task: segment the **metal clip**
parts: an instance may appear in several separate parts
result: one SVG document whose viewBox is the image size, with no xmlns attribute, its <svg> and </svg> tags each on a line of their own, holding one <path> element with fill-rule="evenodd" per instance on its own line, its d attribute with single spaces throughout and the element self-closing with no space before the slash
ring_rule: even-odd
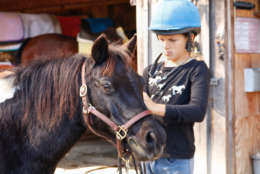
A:
<svg viewBox="0 0 260 174">
<path fill-rule="evenodd" d="M 88 104 L 88 107 L 84 106 L 83 105 L 83 109 L 82 112 L 86 114 L 89 114 L 92 110 L 96 110 L 96 108 L 90 104 Z"/>
<path fill-rule="evenodd" d="M 88 111 L 86 112 L 90 113 L 92 109 L 93 110 L 96 110 L 96 108 L 90 104 L 88 106 Z"/>
<path fill-rule="evenodd" d="M 118 128 L 119 128 L 116 133 L 116 135 L 117 139 L 122 140 L 127 136 L 127 130 L 123 127 L 119 126 Z"/>
<path fill-rule="evenodd" d="M 82 111 L 84 114 L 88 114 L 89 113 L 88 108 L 84 107 L 83 107 Z"/>
<path fill-rule="evenodd" d="M 80 97 L 86 96 L 87 92 L 87 86 L 88 85 L 84 84 L 80 87 Z"/>
</svg>

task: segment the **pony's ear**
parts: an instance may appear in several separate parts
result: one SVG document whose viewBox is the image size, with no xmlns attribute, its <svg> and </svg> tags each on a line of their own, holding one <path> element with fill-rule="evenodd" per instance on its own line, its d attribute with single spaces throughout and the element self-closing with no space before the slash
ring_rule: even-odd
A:
<svg viewBox="0 0 260 174">
<path fill-rule="evenodd" d="M 108 57 L 108 42 L 105 35 L 103 34 L 101 34 L 94 42 L 91 53 L 92 54 L 92 58 L 95 60 L 96 64 L 100 64 L 104 62 Z"/>
<path fill-rule="evenodd" d="M 135 51 L 137 44 L 137 37 L 135 33 L 130 40 L 123 45 L 128 49 L 130 53 L 133 53 Z"/>
</svg>

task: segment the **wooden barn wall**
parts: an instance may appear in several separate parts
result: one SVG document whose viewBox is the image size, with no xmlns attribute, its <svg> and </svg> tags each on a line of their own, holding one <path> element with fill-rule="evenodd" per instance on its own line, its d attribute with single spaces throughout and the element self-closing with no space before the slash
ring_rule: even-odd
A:
<svg viewBox="0 0 260 174">
<path fill-rule="evenodd" d="M 248 93 L 244 92 L 244 68 L 260 68 L 260 54 L 237 53 L 234 48 L 233 73 L 233 79 L 234 77 L 233 86 L 233 93 L 234 111 L 233 115 L 234 125 L 233 131 L 234 139 L 234 160 L 234 173 L 239 174 L 252 174 L 252 162 L 250 156 L 255 153 L 260 151 L 260 92 Z M 256 4 L 258 6 L 253 10 L 242 10 L 234 9 L 233 18 L 235 21 L 237 17 L 248 17 L 255 18 L 254 12 L 260 7 L 259 0 L 245 0 L 249 2 Z M 234 24 L 233 27 L 234 30 Z"/>
</svg>

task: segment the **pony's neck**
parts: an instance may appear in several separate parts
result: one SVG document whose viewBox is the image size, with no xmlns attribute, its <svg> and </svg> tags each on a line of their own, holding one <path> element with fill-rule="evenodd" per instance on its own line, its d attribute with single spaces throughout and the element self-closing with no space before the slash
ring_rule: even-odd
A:
<svg viewBox="0 0 260 174">
<path fill-rule="evenodd" d="M 30 138 L 31 142 L 31 147 L 29 148 L 35 149 L 39 149 L 40 153 L 38 153 L 40 159 L 45 159 L 50 164 L 55 166 L 56 168 L 56 165 L 64 156 L 79 139 L 86 129 L 81 123 L 81 120 L 76 119 L 70 120 L 67 115 L 63 117 L 66 118 L 62 120 L 59 125 L 50 130 L 36 130 L 36 131 L 32 129 L 33 133 Z M 74 118 L 78 118 L 82 116 L 79 112 L 78 114 L 80 115 L 74 117 Z M 34 156 L 38 154 L 33 154 Z M 41 158 L 41 155 L 45 155 L 43 156 Z"/>
</svg>

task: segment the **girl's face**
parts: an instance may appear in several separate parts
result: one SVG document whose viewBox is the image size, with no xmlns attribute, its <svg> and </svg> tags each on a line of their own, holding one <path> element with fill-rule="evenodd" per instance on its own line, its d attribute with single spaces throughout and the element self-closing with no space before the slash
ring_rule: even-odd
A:
<svg viewBox="0 0 260 174">
<path fill-rule="evenodd" d="M 181 61 L 186 59 L 189 54 L 186 49 L 186 43 L 188 39 L 187 37 L 186 37 L 182 34 L 175 34 L 171 35 L 158 35 L 158 39 L 162 42 L 163 46 L 163 53 L 167 58 L 170 61 L 176 62 Z"/>
</svg>

